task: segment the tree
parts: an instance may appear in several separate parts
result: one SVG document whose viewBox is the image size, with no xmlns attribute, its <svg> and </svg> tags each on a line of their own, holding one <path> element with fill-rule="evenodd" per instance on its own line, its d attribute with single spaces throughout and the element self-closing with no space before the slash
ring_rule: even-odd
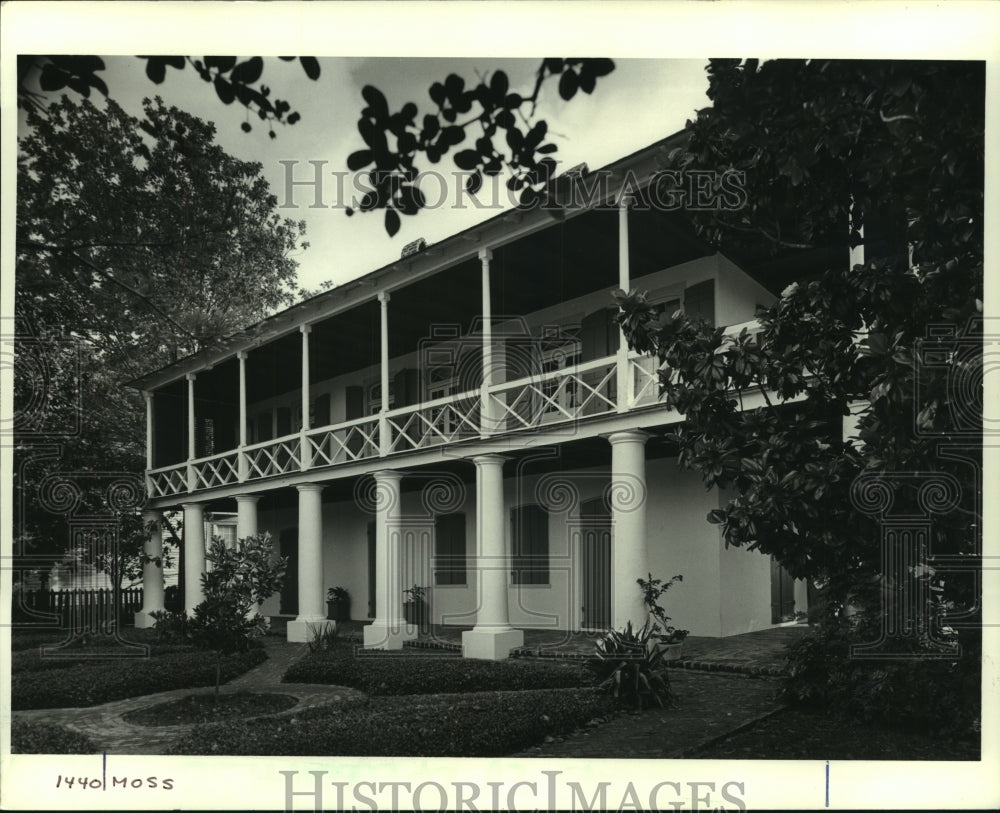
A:
<svg viewBox="0 0 1000 813">
<path fill-rule="evenodd" d="M 142 438 L 143 405 L 138 394 L 123 387 L 123 382 L 174 360 L 254 322 L 294 299 L 296 264 L 292 254 L 303 247 L 304 225 L 280 217 L 259 164 L 236 160 L 214 143 L 214 126 L 155 100 L 146 102 L 143 122 L 126 114 L 111 100 L 104 111 L 85 100 L 78 105 L 65 98 L 48 106 L 45 116 L 28 111 L 28 131 L 19 144 L 16 256 L 18 354 L 15 381 L 15 482 L 22 511 L 15 534 L 21 554 L 56 555 L 70 544 L 68 516 L 43 504 L 40 486 L 54 471 L 63 471 L 81 493 L 81 505 L 93 514 L 110 511 L 102 472 L 140 475 L 145 466 Z M 120 542 L 130 550 L 132 566 L 140 559 L 144 536 L 137 514 L 121 529 Z"/>
<path fill-rule="evenodd" d="M 302 117 L 286 101 L 271 97 L 271 89 L 260 81 L 264 68 L 264 59 L 258 55 L 242 60 L 233 56 L 159 56 L 139 57 L 146 61 L 145 72 L 147 78 L 158 86 L 166 80 L 167 68 L 181 70 L 192 67 L 202 80 L 212 85 L 220 101 L 227 105 L 237 102 L 247 109 L 247 118 L 240 127 L 246 132 L 253 130 L 249 120 L 251 112 L 268 124 L 270 137 L 275 139 L 274 122 L 293 125 Z M 45 110 L 44 93 L 58 92 L 67 88 L 88 99 L 92 88 L 107 97 L 109 88 L 99 73 L 105 70 L 105 63 L 100 57 L 92 55 L 18 55 L 17 95 L 18 107 L 40 114 Z M 313 57 L 299 57 L 298 61 L 309 79 L 318 80 L 321 70 L 318 61 Z M 297 58 L 285 56 L 278 59 L 289 62 Z M 37 91 L 32 85 L 37 81 Z"/>
<path fill-rule="evenodd" d="M 620 320 L 631 347 L 657 356 L 665 404 L 686 416 L 675 436 L 681 465 L 699 471 L 706 486 L 723 488 L 728 502 L 707 517 L 720 526 L 726 543 L 771 554 L 794 575 L 826 584 L 827 602 L 819 635 L 843 643 L 838 658 L 878 637 L 887 609 L 915 596 L 906 627 L 884 649 L 956 657 L 955 639 L 968 648 L 964 666 L 977 670 L 979 603 L 977 579 L 943 572 L 942 561 L 969 574 L 979 565 L 981 486 L 979 445 L 982 425 L 983 68 L 970 63 L 714 62 L 709 67 L 713 107 L 699 113 L 689 143 L 671 156 L 677 166 L 745 170 L 750 204 L 744 211 L 692 215 L 700 231 L 717 245 L 762 256 L 781 250 L 866 243 L 865 265 L 823 267 L 808 281 L 789 285 L 774 305 L 759 312 L 760 334 L 729 336 L 679 312 L 659 320 L 641 292 L 619 292 Z M 882 534 L 883 526 L 894 518 L 930 517 L 930 538 L 920 546 Z M 843 439 L 840 420 L 858 403 L 865 405 L 859 421 L 860 442 Z M 893 568 L 893 556 L 909 556 L 910 568 Z M 932 325 L 953 327 L 929 334 Z M 826 662 L 823 681 L 834 672 Z"/>
<path fill-rule="evenodd" d="M 210 567 L 201 577 L 204 600 L 194 608 L 193 617 L 187 623 L 187 634 L 199 645 L 216 653 L 216 696 L 218 696 L 221 673 L 221 659 L 224 654 L 247 650 L 252 640 L 267 633 L 268 621 L 256 611 L 263 602 L 281 588 L 288 559 L 274 559 L 270 537 L 267 533 L 239 540 L 231 549 L 219 537 L 213 537 L 205 558 Z"/>
<path fill-rule="evenodd" d="M 518 92 L 511 88 L 506 72 L 498 70 L 469 89 L 463 77 L 450 73 L 443 82 L 434 82 L 427 92 L 437 111 L 421 116 L 417 104 L 408 101 L 396 112 L 391 112 L 383 92 L 369 84 L 361 90 L 366 104 L 357 125 L 365 147 L 350 154 L 346 162 L 350 171 L 366 171 L 370 190 L 358 205 L 362 212 L 384 210 L 385 228 L 391 238 L 400 229 L 400 215 L 416 215 L 426 204 L 417 183 L 420 155 L 433 165 L 466 141 L 470 128 L 476 135 L 473 146 L 453 152 L 453 161 L 458 168 L 469 172 L 465 186 L 471 194 L 481 189 L 484 177 L 494 177 L 508 171 L 507 188 L 518 192 L 521 207 L 539 206 L 543 191 L 555 172 L 557 144 L 547 141 L 548 123 L 535 117 L 539 93 L 546 80 L 559 75 L 558 93 L 567 102 L 579 92 L 593 93 L 598 79 L 611 73 L 616 66 L 611 59 L 546 58 L 537 69 L 533 89 Z"/>
</svg>

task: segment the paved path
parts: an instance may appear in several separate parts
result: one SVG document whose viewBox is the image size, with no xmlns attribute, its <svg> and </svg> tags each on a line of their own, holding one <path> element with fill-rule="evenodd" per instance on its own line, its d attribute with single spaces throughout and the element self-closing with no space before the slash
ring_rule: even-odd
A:
<svg viewBox="0 0 1000 813">
<path fill-rule="evenodd" d="M 702 745 L 783 707 L 776 699 L 778 681 L 772 678 L 758 678 L 733 674 L 710 674 L 694 671 L 671 671 L 671 685 L 677 697 L 677 707 L 667 709 L 656 708 L 626 713 L 607 722 L 585 728 L 513 755 L 519 757 L 566 758 L 680 758 Z"/>
<path fill-rule="evenodd" d="M 779 681 L 771 676 L 779 671 L 785 644 L 801 633 L 799 628 L 779 628 L 727 639 L 689 639 L 685 646 L 685 659 L 669 672 L 679 705 L 672 709 L 647 709 L 640 713 L 629 713 L 512 755 L 517 757 L 638 758 L 676 758 L 686 756 L 700 746 L 781 708 L 775 697 Z M 107 754 L 162 754 L 193 726 L 187 725 L 148 727 L 131 725 L 121 718 L 128 712 L 193 694 L 211 694 L 214 688 L 182 689 L 118 701 L 91 708 L 14 711 L 14 719 L 35 720 L 64 725 L 89 736 Z M 280 683 L 286 668 L 308 652 L 306 644 L 289 644 L 274 635 L 264 639 L 268 660 L 220 688 L 225 693 L 244 691 L 266 692 L 295 696 L 299 702 L 292 708 L 273 715 L 290 717 L 317 706 L 358 701 L 365 696 L 358 690 L 339 686 Z M 586 646 L 585 636 L 574 636 L 569 653 Z M 529 644 L 545 646 L 545 641 L 537 639 Z"/>
<path fill-rule="evenodd" d="M 13 712 L 13 720 L 37 721 L 62 725 L 91 737 L 101 752 L 109 754 L 163 754 L 175 742 L 192 728 L 192 724 L 150 727 L 130 724 L 122 718 L 129 712 L 192 695 L 205 695 L 214 693 L 214 686 L 173 690 L 145 696 L 115 701 L 98 706 L 85 708 L 24 710 Z M 263 642 L 268 654 L 268 660 L 219 688 L 221 693 L 231 694 L 243 691 L 280 694 L 295 697 L 298 701 L 294 707 L 272 715 L 291 717 L 308 709 L 335 703 L 355 702 L 365 695 L 356 689 L 322 684 L 282 684 L 280 680 L 288 666 L 308 652 L 307 644 L 291 644 L 269 637 Z"/>
</svg>

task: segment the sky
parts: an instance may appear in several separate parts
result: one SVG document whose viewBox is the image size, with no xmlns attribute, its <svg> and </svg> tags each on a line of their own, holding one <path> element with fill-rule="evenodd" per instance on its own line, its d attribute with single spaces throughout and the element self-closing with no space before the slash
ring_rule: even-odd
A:
<svg viewBox="0 0 1000 813">
<path fill-rule="evenodd" d="M 168 69 L 166 81 L 156 86 L 145 75 L 145 61 L 136 57 L 104 56 L 106 71 L 102 74 L 116 103 L 141 118 L 143 97 L 159 95 L 164 101 L 217 124 L 217 141 L 233 156 L 262 163 L 262 172 L 278 199 L 283 216 L 306 221 L 308 249 L 296 253 L 300 286 L 314 289 L 327 279 L 338 285 L 398 259 L 403 246 L 419 237 L 431 244 L 494 215 L 509 204 L 501 183 L 496 194 L 487 187 L 478 195 L 479 209 L 466 197 L 458 201 L 454 165 L 448 156 L 435 166 L 423 161 L 422 168 L 442 174 L 448 188 L 434 175 L 420 182 L 429 201 L 443 200 L 441 207 L 403 218 L 402 227 L 393 238 L 386 234 L 381 212 L 346 214 L 343 204 L 352 196 L 351 175 L 343 176 L 344 195 L 339 194 L 336 173 L 347 173 L 347 155 L 365 146 L 355 126 L 364 105 L 360 90 L 372 84 L 384 92 L 393 111 L 412 100 L 423 114 L 437 110 L 427 94 L 430 86 L 453 72 L 463 77 L 470 88 L 499 69 L 506 72 L 513 88 L 529 95 L 542 54 L 535 58 L 435 58 L 369 57 L 322 58 L 319 80 L 309 80 L 299 65 L 268 57 L 261 81 L 272 88 L 272 98 L 287 99 L 303 118 L 293 126 L 275 125 L 276 139 L 269 138 L 267 124 L 250 115 L 251 133 L 240 129 L 248 114 L 240 104 L 224 105 L 192 68 Z M 593 170 L 680 130 L 699 108 L 707 107 L 705 59 L 663 60 L 618 58 L 615 71 L 599 80 L 592 95 L 581 93 L 567 103 L 557 95 L 558 76 L 545 82 L 536 114 L 547 121 L 562 169 L 584 162 Z M 324 208 L 315 208 L 316 188 L 289 182 L 314 182 L 318 160 L 323 173 L 319 196 Z"/>
</svg>

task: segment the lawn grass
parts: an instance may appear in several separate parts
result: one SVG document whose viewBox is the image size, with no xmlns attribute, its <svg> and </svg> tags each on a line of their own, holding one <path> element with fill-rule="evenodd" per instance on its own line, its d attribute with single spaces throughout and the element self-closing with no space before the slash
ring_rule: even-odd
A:
<svg viewBox="0 0 1000 813">
<path fill-rule="evenodd" d="M 415 756 L 434 757 L 496 757 L 513 753 L 550 737 L 566 733 L 589 722 L 616 713 L 613 700 L 591 688 L 575 688 L 378 697 L 353 704 L 319 707 L 293 717 L 271 718 L 196 726 L 171 749 L 170 754 L 211 755 Z"/>
<path fill-rule="evenodd" d="M 768 717 L 743 730 L 700 748 L 687 756 L 698 759 L 892 760 L 929 760 L 933 761 L 978 760 L 981 754 L 978 738 L 968 740 L 946 739 L 928 734 L 891 728 L 877 724 L 846 720 L 820 711 L 788 708 Z"/>
<path fill-rule="evenodd" d="M 273 714 L 289 709 L 296 705 L 297 699 L 291 696 L 267 693 L 261 694 L 245 692 L 238 692 L 233 694 L 211 694 L 193 695 L 126 713 L 123 718 L 127 723 L 152 727 L 215 722 L 233 719 L 250 719 L 254 717 Z"/>
</svg>

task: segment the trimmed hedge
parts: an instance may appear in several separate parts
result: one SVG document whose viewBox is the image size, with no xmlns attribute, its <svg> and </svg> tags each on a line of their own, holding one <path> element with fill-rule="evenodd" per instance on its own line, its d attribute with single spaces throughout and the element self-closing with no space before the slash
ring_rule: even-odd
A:
<svg viewBox="0 0 1000 813">
<path fill-rule="evenodd" d="M 504 692 L 488 692 L 381 698 L 347 706 L 321 707 L 291 718 L 222 723 L 195 727 L 169 750 L 170 754 L 217 755 L 492 757 L 512 754 L 550 737 L 568 732 L 598 718 L 614 713 L 614 701 L 591 688 Z"/>
<path fill-rule="evenodd" d="M 100 753 L 100 748 L 87 736 L 65 727 L 53 724 L 23 721 L 13 721 L 11 725 L 11 752 L 22 754 L 91 754 Z"/>
<path fill-rule="evenodd" d="M 314 652 L 291 666 L 283 677 L 283 682 L 330 684 L 357 688 L 371 695 L 409 695 L 535 689 L 555 689 L 594 686 L 595 674 L 580 663 L 554 663 L 522 660 L 484 661 L 465 659 L 453 656 L 435 656 L 419 655 L 406 652 L 354 654 L 352 647 L 341 645 L 332 649 Z"/>
<path fill-rule="evenodd" d="M 215 684 L 215 658 L 205 651 L 190 650 L 146 658 L 128 658 L 75 664 L 66 667 L 12 674 L 11 686 L 11 709 L 16 710 L 26 709 L 90 707 L 112 701 L 175 689 L 209 686 Z M 247 671 L 268 658 L 262 649 L 252 649 L 248 652 L 223 656 L 221 663 L 221 680 L 225 682 Z"/>
</svg>

